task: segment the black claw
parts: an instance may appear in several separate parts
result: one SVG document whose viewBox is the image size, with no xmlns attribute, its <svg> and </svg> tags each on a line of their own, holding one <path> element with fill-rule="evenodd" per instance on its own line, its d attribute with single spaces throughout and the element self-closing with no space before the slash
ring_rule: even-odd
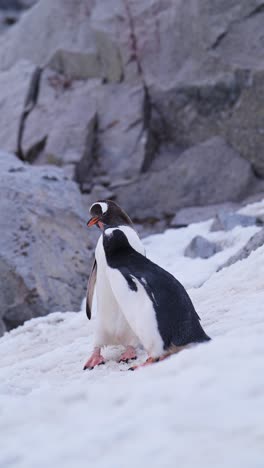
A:
<svg viewBox="0 0 264 468">
<path fill-rule="evenodd" d="M 136 358 L 138 357 L 131 357 L 133 358 L 125 359 L 121 359 L 120 358 L 119 363 L 129 363 L 129 361 L 134 360 L 138 359 Z"/>
</svg>

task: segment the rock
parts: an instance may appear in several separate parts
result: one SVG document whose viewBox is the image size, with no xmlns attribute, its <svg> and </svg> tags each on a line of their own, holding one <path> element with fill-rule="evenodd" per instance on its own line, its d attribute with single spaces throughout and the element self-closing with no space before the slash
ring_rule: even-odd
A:
<svg viewBox="0 0 264 468">
<path fill-rule="evenodd" d="M 114 188 L 117 200 L 129 212 L 131 216 L 139 220 L 150 218 L 159 219 L 165 216 L 173 216 L 177 209 L 190 206 L 222 203 L 229 201 L 238 202 L 251 192 L 258 191 L 259 187 L 259 181 L 253 174 L 249 163 L 241 157 L 220 138 L 216 137 L 185 151 L 172 164 L 162 171 L 145 173 L 137 180 L 118 186 Z"/>
<path fill-rule="evenodd" d="M 50 59 L 47 64 L 49 67 L 71 79 L 78 79 L 97 78 L 101 76 L 101 66 L 95 49 L 93 49 L 89 52 L 78 52 L 61 48 L 62 49 L 57 49 Z"/>
<path fill-rule="evenodd" d="M 219 212 L 216 216 L 214 221 L 211 227 L 211 231 L 217 231 L 222 230 L 227 231 L 231 230 L 237 226 L 245 227 L 252 226 L 256 225 L 258 222 L 256 217 L 252 216 L 243 215 L 238 213 L 233 213 Z"/>
<path fill-rule="evenodd" d="M 66 1 L 62 0 L 41 0 L 35 7 L 29 11 L 13 29 L 6 34 L 4 39 L 5 45 L 0 54 L 0 66 L 2 70 L 9 68 L 21 58 L 31 60 L 36 66 L 48 66 L 72 79 L 104 78 L 109 81 L 120 81 L 122 73 L 118 52 L 118 48 L 111 46 L 111 40 L 107 36 L 103 42 L 102 37 L 94 32 L 90 24 L 90 18 L 95 1 L 71 0 Z"/>
<path fill-rule="evenodd" d="M 235 203 L 228 202 L 223 204 L 210 205 L 206 206 L 194 206 L 180 209 L 173 218 L 170 223 L 170 227 L 183 227 L 188 225 L 194 223 L 202 222 L 215 217 L 219 213 L 223 212 L 227 213 L 232 212 L 239 209 L 239 204 Z"/>
<path fill-rule="evenodd" d="M 19 127 L 20 117 L 23 111 L 25 99 L 29 86 L 31 78 L 35 68 L 30 62 L 22 61 L 17 63 L 14 67 L 7 72 L 0 72 L 1 107 L 0 118 L 0 148 L 14 153 L 17 149 L 18 131 Z"/>
<path fill-rule="evenodd" d="M 201 236 L 196 236 L 185 249 L 184 254 L 186 257 L 195 258 L 201 258 L 205 259 L 209 258 L 214 255 L 218 252 L 222 250 L 220 246 L 213 242 L 211 242 Z"/>
<path fill-rule="evenodd" d="M 109 84 L 97 90 L 98 122 L 97 147 L 96 150 L 97 159 L 96 163 L 98 168 L 94 173 L 103 174 L 108 174 L 112 180 L 118 177 L 131 178 L 139 174 L 151 148 L 151 136 L 145 126 L 144 116 L 145 112 L 146 100 L 144 89 L 142 85 L 132 86 L 125 84 Z"/>
<path fill-rule="evenodd" d="M 152 147 L 152 137 L 145 125 L 146 96 L 143 85 L 129 86 L 125 84 L 108 84 L 101 86 L 101 80 L 68 80 L 65 76 L 48 69 L 39 73 L 33 84 L 38 90 L 32 90 L 32 78 L 35 68 L 27 62 L 21 62 L 9 72 L 0 72 L 0 85 L 2 79 L 2 89 L 7 90 L 3 99 L 6 112 L 1 114 L 0 145 L 3 149 L 14 152 L 19 146 L 19 151 L 25 160 L 37 164 L 54 164 L 60 166 L 75 166 L 74 176 L 85 192 L 85 185 L 97 183 L 98 178 L 107 177 L 109 182 L 117 177 L 130 178 L 139 174 Z M 26 120 L 21 125 L 19 117 L 26 114 Z M 29 103 L 26 95 L 35 97 Z M 18 146 L 19 128 L 21 128 L 21 138 Z"/>
<path fill-rule="evenodd" d="M 81 166 L 80 170 L 82 171 L 84 166 L 88 169 L 91 164 L 91 154 L 94 136 L 94 131 L 96 123 L 96 103 L 92 96 L 92 91 L 99 85 L 97 80 L 88 82 L 78 81 L 71 82 L 66 80 L 64 76 L 55 73 L 47 69 L 42 73 L 38 98 L 37 102 L 27 119 L 22 140 L 22 147 L 26 160 L 34 161 L 39 164 L 54 164 L 58 165 L 75 164 L 81 161 Z"/>
<path fill-rule="evenodd" d="M 162 175 L 166 178 L 169 166 L 173 170 L 178 164 L 180 175 L 184 173 L 183 155 L 187 150 L 196 152 L 199 145 L 217 136 L 225 141 L 231 155 L 237 153 L 252 164 L 256 173 L 264 178 L 263 131 L 263 112 L 264 72 L 262 42 L 264 13 L 262 0 L 243 0 L 234 6 L 233 2 L 212 3 L 208 0 L 193 2 L 180 1 L 112 0 L 42 0 L 26 13 L 18 24 L 5 34 L 0 43 L 0 70 L 10 69 L 18 60 L 29 59 L 38 66 L 55 70 L 54 75 L 62 77 L 62 90 L 51 93 L 45 80 L 46 70 L 41 81 L 39 102 L 30 115 L 25 128 L 25 151 L 38 157 L 38 163 L 53 159 L 58 164 L 77 164 L 75 176 L 81 186 L 92 185 L 98 176 L 110 175 L 112 188 L 117 185 L 116 178 L 125 180 L 130 198 L 134 190 L 146 198 L 147 206 L 142 216 L 150 216 L 147 190 L 150 183 L 156 182 L 163 192 L 168 211 L 155 206 L 155 217 L 162 215 L 171 217 L 179 206 L 189 206 L 197 202 L 190 194 L 190 177 L 184 192 L 182 180 L 175 193 L 175 180 L 168 175 L 168 188 L 160 180 Z M 200 203 L 221 203 L 229 199 L 217 184 L 208 191 L 202 176 L 204 158 L 197 153 L 195 180 L 201 181 L 201 189 L 195 182 L 195 193 Z M 235 179 L 235 193 L 230 195 L 234 202 L 256 190 L 257 180 L 253 180 L 253 189 L 245 186 L 245 178 L 229 173 L 226 180 Z M 76 108 L 80 106 L 82 118 L 84 105 L 91 110 L 90 115 L 80 119 L 80 129 L 76 125 Z M 68 129 L 70 144 L 66 148 L 64 127 Z M 207 168 L 204 174 L 217 176 L 217 171 Z M 99 84 L 88 89 L 88 81 L 94 82 L 95 77 Z M 146 185 L 144 176 L 133 182 L 141 172 L 147 172 Z M 229 158 L 224 157 L 226 167 L 220 170 L 228 172 Z M 83 144 L 84 133 L 88 134 L 85 152 Z M 172 201 L 173 195 L 179 195 L 182 202 Z M 66 113 L 62 103 L 67 101 L 69 108 Z M 123 188 L 118 188 L 119 196 L 123 195 Z M 84 123 L 88 126 L 88 131 L 84 132 Z M 41 113 L 40 104 L 46 110 Z M 146 186 L 138 188 L 142 181 Z M 206 193 L 210 198 L 204 201 Z M 153 186 L 148 191 L 152 195 Z M 95 100 L 95 107 L 90 103 Z M 80 102 L 80 94 L 84 102 Z"/>
<path fill-rule="evenodd" d="M 108 84 L 100 87 L 100 81 L 96 80 L 67 82 L 63 75 L 56 74 L 50 70 L 45 70 L 42 74 L 39 93 L 37 102 L 27 119 L 22 140 L 22 147 L 26 160 L 33 161 L 38 164 L 76 165 L 75 177 L 80 184 L 83 191 L 88 191 L 87 186 L 93 185 L 98 179 L 107 177 L 109 181 L 116 177 L 132 177 L 139 174 L 150 149 L 151 145 L 151 137 L 145 127 L 144 115 L 145 101 L 144 89 L 142 85 L 134 86 Z"/>
<path fill-rule="evenodd" d="M 88 30 L 86 35 L 80 33 L 80 25 L 85 22 L 85 9 L 87 5 L 80 6 L 84 2 L 73 0 L 65 2 L 49 0 L 39 1 L 36 7 L 30 10 L 24 15 L 19 23 L 2 38 L 6 45 L 5 51 L 1 50 L 1 69 L 8 69 L 21 58 L 32 61 L 36 65 L 41 66 L 46 65 L 57 50 L 75 50 L 80 53 L 85 53 L 86 46 L 88 45 L 88 56 L 93 44 L 91 36 Z M 96 58 L 96 52 L 94 54 Z"/>
<path fill-rule="evenodd" d="M 136 2 L 117 0 L 105 0 L 101 1 L 96 1 L 91 15 L 91 27 L 95 34 L 97 45 L 103 65 L 108 71 L 108 75 L 118 77 L 120 82 L 121 78 L 131 83 L 142 81 L 140 76 L 139 63 L 137 60 L 137 53 L 136 49 L 137 39 L 135 35 L 134 11 L 131 11 L 131 4 Z"/>
<path fill-rule="evenodd" d="M 114 193 L 110 191 L 105 187 L 101 185 L 95 185 L 89 194 L 84 193 L 82 197 L 85 203 L 85 206 L 89 207 L 95 202 L 98 200 L 114 200 L 115 198 Z"/>
<path fill-rule="evenodd" d="M 264 74 L 262 42 L 264 14 L 262 1 L 242 1 L 234 7 L 230 1 L 213 6 L 209 0 L 200 0 L 192 4 L 183 0 L 175 4 L 171 2 L 163 3 L 155 2 L 155 7 L 145 2 L 129 2 L 133 15 L 137 41 L 137 51 L 143 75 L 155 113 L 155 127 L 161 141 L 166 128 L 166 143 L 173 142 L 176 148 L 188 148 L 216 135 L 222 136 L 230 145 L 253 164 L 256 172 L 264 178 L 263 121 L 262 103 L 264 90 L 263 79 Z"/>
<path fill-rule="evenodd" d="M 79 310 L 81 302 L 85 294 L 88 274 L 91 263 L 96 233 L 87 232 L 86 227 L 88 208 L 84 210 L 81 197 L 77 185 L 73 182 L 65 179 L 62 169 L 47 166 L 41 167 L 34 167 L 21 163 L 12 155 L 1 152 L 0 157 L 0 290 L 1 309 L 0 316 L 8 330 L 21 324 L 30 318 L 56 311 Z"/>
<path fill-rule="evenodd" d="M 243 248 L 236 254 L 229 258 L 227 262 L 220 266 L 218 270 L 219 271 L 224 268 L 231 266 L 231 265 L 248 257 L 251 253 L 264 244 L 264 229 L 261 229 L 258 233 L 254 234 Z"/>
</svg>

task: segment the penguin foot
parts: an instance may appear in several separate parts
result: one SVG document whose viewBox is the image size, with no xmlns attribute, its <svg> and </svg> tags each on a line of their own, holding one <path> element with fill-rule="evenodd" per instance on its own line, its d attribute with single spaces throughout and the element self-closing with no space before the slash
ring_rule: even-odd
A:
<svg viewBox="0 0 264 468">
<path fill-rule="evenodd" d="M 126 350 L 122 353 L 119 359 L 119 363 L 123 362 L 127 363 L 131 360 L 133 360 L 137 359 L 137 356 L 135 348 L 132 346 L 127 346 Z"/>
<path fill-rule="evenodd" d="M 90 369 L 88 370 L 92 370 L 95 366 L 97 366 L 105 364 L 104 358 L 103 357 L 100 352 L 100 348 L 95 348 L 91 356 L 85 364 L 83 370 Z"/>
<path fill-rule="evenodd" d="M 158 358 L 155 358 L 149 357 L 144 363 L 130 367 L 128 370 L 133 371 L 138 369 L 142 367 L 145 367 L 152 364 L 163 360 L 167 358 L 168 356 L 169 355 L 165 355 Z"/>
</svg>

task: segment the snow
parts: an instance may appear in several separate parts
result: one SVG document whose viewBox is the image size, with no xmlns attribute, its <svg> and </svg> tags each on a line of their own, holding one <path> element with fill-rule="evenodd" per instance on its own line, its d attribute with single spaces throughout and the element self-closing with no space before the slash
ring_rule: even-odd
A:
<svg viewBox="0 0 264 468">
<path fill-rule="evenodd" d="M 216 273 L 217 268 L 245 244 L 258 228 L 236 228 L 230 232 L 209 232 L 211 221 L 146 238 L 144 242 L 149 256 L 172 272 L 185 284 L 201 318 L 206 332 L 213 338 L 211 342 L 184 351 L 162 362 L 135 372 L 127 372 L 128 364 L 117 364 L 113 359 L 118 357 L 120 351 L 117 347 L 104 350 L 108 363 L 92 371 L 82 371 L 82 366 L 92 350 L 95 314 L 89 323 L 84 312 L 57 313 L 30 321 L 0 338 L 0 468 L 43 468 L 48 466 L 59 468 L 112 468 L 135 467 L 170 468 L 178 466 L 184 468 L 202 467 L 264 468 L 264 426 L 263 422 L 264 390 L 263 358 L 264 354 L 264 246 L 255 251 L 246 259 Z M 220 241 L 224 250 L 208 260 L 183 258 L 184 248 L 195 235 L 202 235 L 209 239 Z M 264 214 L 264 201 L 247 208 L 247 214 Z M 139 360 L 144 360 L 145 354 L 141 350 Z"/>
</svg>

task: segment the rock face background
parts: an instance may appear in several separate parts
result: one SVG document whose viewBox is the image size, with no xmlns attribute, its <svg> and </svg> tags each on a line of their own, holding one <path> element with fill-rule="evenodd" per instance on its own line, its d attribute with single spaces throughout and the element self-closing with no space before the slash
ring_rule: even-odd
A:
<svg viewBox="0 0 264 468">
<path fill-rule="evenodd" d="M 59 308 L 63 310 L 78 310 L 87 282 L 87 266 L 90 262 L 93 254 L 94 242 L 88 237 L 85 228 L 86 214 L 82 206 L 81 196 L 75 183 L 67 179 L 61 169 L 48 166 L 37 168 L 22 163 L 12 155 L 0 152 L 0 227 L 1 231 L 0 242 L 0 295 L 1 299 L 0 318 L 7 330 L 19 325 L 26 320 L 39 315 L 44 315 Z"/>
<path fill-rule="evenodd" d="M 137 223 L 161 229 L 170 224 L 177 226 L 176 218 L 179 210 L 229 202 L 238 205 L 248 197 L 264 192 L 264 0 L 248 0 L 221 2 L 204 0 L 0 0 L 0 150 L 14 154 L 28 165 L 19 162 L 19 170 L 10 171 L 10 164 L 16 165 L 14 156 L 1 154 L 0 210 L 4 220 L 9 206 L 11 216 L 7 226 L 3 227 L 6 237 L 2 246 L 0 276 L 6 278 L 0 294 L 3 306 L 0 314 L 7 328 L 18 325 L 31 316 L 57 309 L 74 308 L 85 292 L 84 278 L 88 276 L 90 257 L 86 247 L 92 248 L 97 234 L 87 234 L 82 224 L 87 216 L 89 204 L 99 198 L 111 198 L 120 203 Z M 9 240 L 17 216 L 21 225 L 29 226 L 29 238 L 21 241 L 29 244 L 29 255 L 21 254 L 20 239 Z M 48 280 L 48 265 L 52 268 L 62 254 L 63 262 L 53 285 Z M 45 208 L 38 194 L 38 182 L 48 194 Z M 61 287 L 56 298 L 53 288 L 56 283 L 66 285 L 67 293 Z M 33 248 L 32 236 L 39 239 L 40 250 Z M 8 289 L 17 290 L 17 296 L 5 296 Z M 30 215 L 30 204 L 35 205 L 36 219 Z M 47 235 L 51 251 L 45 252 Z M 47 260 L 40 274 L 41 258 Z M 43 217 L 48 221 L 42 234 Z M 65 221 L 62 230 L 59 213 Z M 11 185 L 15 195 L 9 195 Z M 60 245 L 66 245 L 63 255 Z M 62 207 L 56 206 L 59 197 Z M 57 243 L 58 231 L 62 240 Z M 86 266 L 80 262 L 86 258 Z"/>
</svg>

